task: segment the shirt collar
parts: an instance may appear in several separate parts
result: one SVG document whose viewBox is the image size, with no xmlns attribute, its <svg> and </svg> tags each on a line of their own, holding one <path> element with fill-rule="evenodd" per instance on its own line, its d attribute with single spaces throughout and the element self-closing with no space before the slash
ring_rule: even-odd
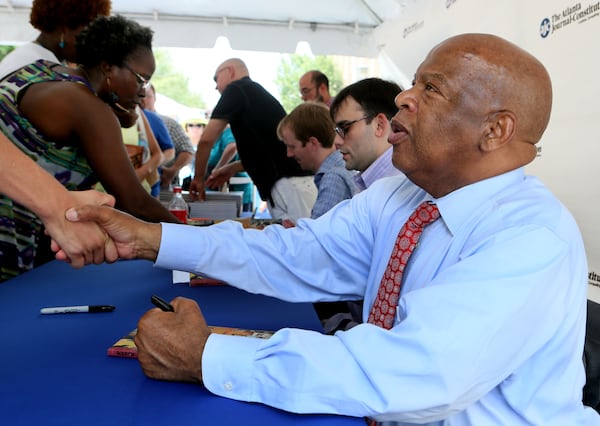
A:
<svg viewBox="0 0 600 426">
<path fill-rule="evenodd" d="M 320 172 L 328 170 L 334 166 L 335 166 L 337 160 L 342 158 L 341 154 L 339 151 L 335 150 L 330 153 L 323 161 L 320 166 L 318 172 Z"/>
<path fill-rule="evenodd" d="M 432 202 L 436 204 L 445 223 L 452 234 L 458 232 L 461 225 L 472 215 L 474 210 L 476 210 L 488 202 L 492 195 L 498 193 L 507 188 L 516 186 L 521 181 L 525 178 L 524 168 L 519 168 L 512 171 L 468 185 L 453 192 L 439 199 L 431 199 Z"/>
<path fill-rule="evenodd" d="M 367 169 L 355 176 L 355 182 L 360 189 L 363 190 L 371 186 L 374 182 L 380 178 L 399 174 L 402 173 L 392 164 L 393 147 L 390 146 L 387 150 L 375 160 Z"/>
<path fill-rule="evenodd" d="M 343 160 L 339 151 L 335 150 L 324 159 L 314 176 L 314 182 L 318 185 L 323 175 L 324 174 L 335 166 L 338 159 L 337 156 L 341 160 L 343 165 Z"/>
</svg>

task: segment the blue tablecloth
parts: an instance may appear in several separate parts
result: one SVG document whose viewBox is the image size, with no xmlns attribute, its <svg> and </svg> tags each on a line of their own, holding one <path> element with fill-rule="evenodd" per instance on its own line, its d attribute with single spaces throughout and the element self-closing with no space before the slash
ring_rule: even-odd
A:
<svg viewBox="0 0 600 426">
<path fill-rule="evenodd" d="M 148 379 L 143 374 L 136 359 L 108 357 L 106 351 L 109 346 L 136 326 L 138 320 L 145 311 L 153 307 L 150 302 L 151 294 L 157 294 L 167 300 L 181 295 L 198 301 L 209 324 L 271 330 L 287 327 L 296 327 L 319 330 L 320 326 L 310 304 L 291 304 L 268 297 L 250 294 L 227 286 L 195 288 L 172 284 L 171 271 L 154 268 L 150 261 L 120 261 L 111 265 L 90 266 L 77 270 L 64 263 L 54 261 L 0 285 L 0 417 L 0 423 L 10 425 L 211 425 L 364 425 L 363 419 L 321 415 L 295 415 L 262 405 L 234 401 L 212 395 L 202 385 L 165 382 Z M 43 306 L 107 304 L 117 306 L 113 313 L 40 315 Z"/>
</svg>

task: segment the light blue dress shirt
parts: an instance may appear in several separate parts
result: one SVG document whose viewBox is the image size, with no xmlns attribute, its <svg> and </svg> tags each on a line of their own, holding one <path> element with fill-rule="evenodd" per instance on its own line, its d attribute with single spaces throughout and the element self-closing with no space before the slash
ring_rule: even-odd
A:
<svg viewBox="0 0 600 426">
<path fill-rule="evenodd" d="M 525 176 L 522 168 L 457 190 L 436 201 L 442 217 L 426 228 L 405 272 L 396 323 L 390 331 L 365 323 L 332 336 L 295 329 L 283 329 L 267 340 L 212 334 L 203 354 L 203 383 L 213 393 L 234 399 L 259 402 L 297 413 L 336 413 L 354 416 L 372 416 L 388 425 L 426 424 L 439 426 L 532 425 L 556 426 L 600 424 L 599 414 L 581 404 L 584 379 L 582 356 L 586 317 L 587 263 L 579 228 L 568 211 L 536 178 Z M 223 279 L 240 288 L 293 301 L 327 301 L 365 298 L 363 317 L 367 317 L 398 232 L 412 211 L 430 196 L 402 177 L 383 178 L 350 200 L 343 201 L 317 220 L 300 220 L 295 228 L 268 226 L 264 231 L 244 230 L 238 222 L 225 222 L 205 229 L 164 223 L 161 244 L 156 266 L 200 272 Z"/>
<path fill-rule="evenodd" d="M 321 216 L 341 201 L 352 197 L 355 193 L 357 189 L 353 179 L 356 172 L 345 169 L 345 163 L 340 152 L 335 150 L 324 160 L 313 178 L 318 191 L 317 198 L 311 212 L 311 218 L 315 219 Z"/>
</svg>

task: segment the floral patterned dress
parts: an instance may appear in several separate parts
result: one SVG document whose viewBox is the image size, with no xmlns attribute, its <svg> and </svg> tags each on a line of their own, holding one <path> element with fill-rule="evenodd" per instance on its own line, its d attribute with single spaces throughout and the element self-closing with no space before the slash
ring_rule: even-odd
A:
<svg viewBox="0 0 600 426">
<path fill-rule="evenodd" d="M 22 68 L 7 76 L 0 82 L 0 130 L 22 151 L 53 176 L 69 190 L 82 190 L 89 189 L 97 182 L 97 178 L 89 165 L 82 149 L 77 146 L 63 146 L 47 139 L 24 117 L 20 115 L 19 101 L 25 90 L 35 83 L 69 81 L 87 86 L 93 92 L 87 81 L 77 76 L 61 73 L 54 70 L 57 64 L 41 60 Z M 0 283 L 52 258 L 52 254 L 45 237 L 42 222 L 34 213 L 5 196 L 0 195 Z"/>
</svg>

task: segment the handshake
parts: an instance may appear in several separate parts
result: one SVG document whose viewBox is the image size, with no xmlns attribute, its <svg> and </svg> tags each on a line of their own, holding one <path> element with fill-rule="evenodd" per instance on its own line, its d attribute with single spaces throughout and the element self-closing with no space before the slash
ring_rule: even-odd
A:
<svg viewBox="0 0 600 426">
<path fill-rule="evenodd" d="M 70 194 L 85 194 L 85 197 L 78 196 L 85 199 L 86 204 L 79 204 L 66 210 L 62 226 L 58 227 L 46 224 L 47 230 L 52 239 L 51 246 L 57 260 L 65 261 L 77 268 L 90 264 L 112 263 L 119 259 L 129 259 L 140 258 L 154 261 L 158 253 L 161 236 L 161 224 L 145 222 L 112 207 L 114 200 L 110 196 L 94 191 L 70 192 Z M 72 227 L 78 232 L 74 234 Z"/>
</svg>

